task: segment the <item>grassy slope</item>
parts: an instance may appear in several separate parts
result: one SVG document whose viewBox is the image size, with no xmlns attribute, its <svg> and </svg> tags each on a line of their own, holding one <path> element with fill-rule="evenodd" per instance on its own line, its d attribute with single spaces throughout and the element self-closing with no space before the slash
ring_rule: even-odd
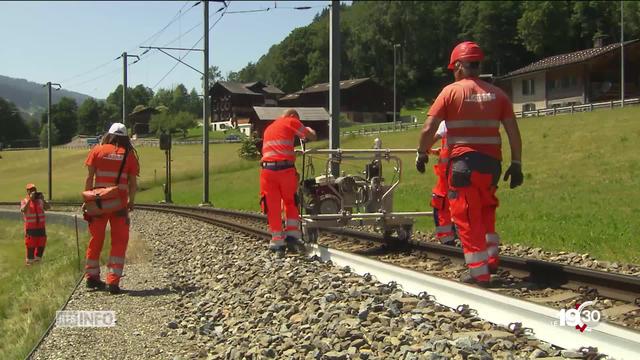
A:
<svg viewBox="0 0 640 360">
<path fill-rule="evenodd" d="M 518 242 L 547 249 L 589 252 L 598 258 L 640 262 L 640 246 L 637 236 L 640 225 L 640 194 L 637 190 L 640 182 L 640 154 L 637 150 L 640 138 L 639 107 L 554 117 L 521 119 L 520 123 L 524 144 L 525 185 L 512 191 L 502 184 L 498 194 L 501 200 L 498 216 L 498 227 L 505 242 Z M 217 207 L 257 210 L 258 170 L 253 162 L 237 160 L 236 151 L 240 144 L 211 145 L 211 199 Z M 21 196 L 25 182 L 36 181 L 46 191 L 46 152 L 5 152 L 0 163 L 0 173 L 12 175 L 0 178 L 0 200 L 16 200 Z M 201 202 L 201 146 L 175 146 L 173 158 L 174 201 L 190 204 Z M 396 208 L 402 210 L 425 210 L 434 178 L 432 174 L 418 175 L 413 168 L 413 156 L 404 156 L 405 171 L 403 181 L 395 195 Z M 85 172 L 81 164 L 87 151 L 55 151 L 55 197 L 71 199 L 81 189 Z M 140 202 L 162 200 L 163 153 L 156 148 L 140 148 L 139 152 L 143 166 L 141 177 L 142 191 L 138 197 Z M 381 134 L 385 147 L 402 148 L 416 148 L 418 130 L 406 132 Z M 341 140 L 344 148 L 371 147 L 373 137 L 349 137 Z M 433 226 L 428 219 L 418 221 L 418 228 L 431 231 Z M 40 170 L 29 175 L 31 169 L 40 166 Z M 326 143 L 315 143 L 314 147 L 326 146 Z M 323 166 L 315 161 L 316 170 Z M 158 177 L 154 183 L 154 169 Z M 349 171 L 359 170 L 348 166 Z M 505 152 L 508 161 L 508 147 Z"/>
<path fill-rule="evenodd" d="M 48 240 L 43 263 L 28 267 L 24 266 L 25 250 L 23 236 L 23 225 L 18 222 L 0 220 L 0 359 L 15 359 L 24 358 L 48 326 L 51 320 L 70 292 L 79 276 L 75 238 L 75 231 L 63 226 L 51 225 L 47 226 Z M 81 241 L 81 257 L 87 240 L 83 237 Z"/>
</svg>

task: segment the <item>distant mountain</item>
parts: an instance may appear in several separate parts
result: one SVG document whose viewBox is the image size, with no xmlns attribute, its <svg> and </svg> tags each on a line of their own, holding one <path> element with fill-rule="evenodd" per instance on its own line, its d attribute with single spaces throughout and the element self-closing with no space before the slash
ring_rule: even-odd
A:
<svg viewBox="0 0 640 360">
<path fill-rule="evenodd" d="M 40 84 L 23 79 L 18 79 L 0 75 L 0 97 L 12 102 L 21 109 L 32 113 L 42 111 L 47 108 L 47 96 L 46 87 L 42 87 L 43 84 Z M 52 91 L 52 102 L 57 103 L 63 97 L 69 97 L 75 99 L 79 105 L 90 96 L 76 92 L 63 89 L 59 91 Z"/>
</svg>

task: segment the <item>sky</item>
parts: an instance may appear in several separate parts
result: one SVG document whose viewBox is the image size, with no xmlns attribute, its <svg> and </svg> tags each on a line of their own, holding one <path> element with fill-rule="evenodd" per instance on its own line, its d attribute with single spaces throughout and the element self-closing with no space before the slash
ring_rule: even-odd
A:
<svg viewBox="0 0 640 360">
<path fill-rule="evenodd" d="M 203 5 L 192 1 L 28 1 L 10 2 L 0 1 L 0 31 L 2 42 L 0 49 L 0 75 L 21 78 L 40 83 L 52 82 L 61 84 L 63 88 L 103 99 L 122 82 L 123 66 L 121 59 L 116 60 L 124 51 L 142 57 L 138 63 L 130 64 L 136 59 L 130 58 L 128 69 L 128 86 L 142 84 L 156 91 L 160 88 L 170 88 L 182 82 L 189 90 L 194 87 L 201 93 L 200 74 L 180 63 L 167 75 L 177 62 L 170 57 L 155 50 L 142 55 L 141 45 L 192 48 L 203 35 Z M 218 65 L 224 77 L 230 71 L 238 71 L 249 62 L 256 62 L 271 46 L 280 42 L 294 29 L 308 24 L 331 1 L 227 1 L 228 7 L 223 17 L 222 3 L 209 1 L 210 26 L 219 21 L 210 32 L 210 65 Z M 183 60 L 198 69 L 203 69 L 203 52 L 167 51 L 178 57 L 186 55 Z M 295 10 L 291 7 L 312 6 L 310 10 Z M 204 43 L 200 41 L 195 47 L 202 48 Z M 269 11 L 245 12 L 265 9 Z"/>
</svg>

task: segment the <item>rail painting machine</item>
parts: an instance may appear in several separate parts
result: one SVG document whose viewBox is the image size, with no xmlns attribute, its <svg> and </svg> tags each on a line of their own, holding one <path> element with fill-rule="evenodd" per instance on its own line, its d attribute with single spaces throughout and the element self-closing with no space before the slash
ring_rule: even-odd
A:
<svg viewBox="0 0 640 360">
<path fill-rule="evenodd" d="M 383 235 L 384 240 L 389 243 L 398 242 L 406 242 L 412 237 L 414 218 L 421 216 L 431 216 L 433 212 L 393 212 L 393 193 L 401 181 L 402 163 L 399 154 L 415 154 L 415 149 L 383 149 L 381 139 L 375 139 L 373 149 L 308 149 L 302 144 L 302 166 L 301 180 L 298 195 L 301 214 L 303 236 L 306 242 L 317 242 L 320 229 L 329 228 L 333 229 L 351 226 L 372 226 Z M 331 173 L 331 163 L 339 165 L 344 161 L 367 161 L 361 174 L 347 174 L 343 172 L 336 179 Z M 311 155 L 327 155 L 323 174 L 314 177 Z M 393 164 L 393 180 L 386 185 L 383 173 L 383 164 Z"/>
</svg>

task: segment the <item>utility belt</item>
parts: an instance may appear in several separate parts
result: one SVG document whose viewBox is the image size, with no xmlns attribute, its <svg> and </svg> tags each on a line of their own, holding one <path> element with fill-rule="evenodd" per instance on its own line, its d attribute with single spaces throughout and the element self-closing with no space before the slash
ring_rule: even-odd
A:
<svg viewBox="0 0 640 360">
<path fill-rule="evenodd" d="M 45 228 L 33 228 L 29 229 L 25 229 L 27 230 L 25 231 L 27 236 L 46 236 L 46 232 Z"/>
<path fill-rule="evenodd" d="M 283 161 L 267 161 L 261 162 L 261 166 L 263 169 L 279 171 L 277 170 L 283 170 L 295 167 L 295 162 L 285 160 Z"/>
</svg>

